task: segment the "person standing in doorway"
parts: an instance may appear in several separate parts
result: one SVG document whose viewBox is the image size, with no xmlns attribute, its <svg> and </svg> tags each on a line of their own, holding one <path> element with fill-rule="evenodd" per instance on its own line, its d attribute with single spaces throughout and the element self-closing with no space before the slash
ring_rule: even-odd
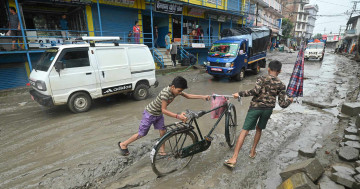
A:
<svg viewBox="0 0 360 189">
<path fill-rule="evenodd" d="M 169 56 L 170 48 L 171 44 L 170 40 L 171 32 L 167 32 L 169 33 L 165 36 L 166 50 L 166 54 L 168 58 Z"/>
<path fill-rule="evenodd" d="M 66 18 L 68 17 L 64 14 L 61 16 L 60 23 L 61 34 L 64 39 L 66 39 L 68 35 L 67 32 L 68 28 L 69 30 L 68 26 L 68 22 Z"/>
<path fill-rule="evenodd" d="M 138 24 L 138 21 L 135 21 L 135 25 L 133 27 L 133 32 L 135 43 L 138 43 L 136 44 L 140 43 L 140 31 L 141 33 L 140 28 Z"/>
<path fill-rule="evenodd" d="M 158 47 L 158 42 L 157 44 L 158 36 L 158 27 L 159 26 L 155 25 L 154 30 L 154 45 L 157 49 Z"/>
<path fill-rule="evenodd" d="M 175 41 L 173 40 L 172 39 L 173 44 L 172 42 L 172 47 L 170 51 L 171 57 L 172 63 L 173 61 L 173 66 L 176 67 L 176 63 L 177 49 L 177 44 L 173 42 Z"/>
<path fill-rule="evenodd" d="M 12 37 L 12 50 L 16 50 L 18 48 L 15 48 L 15 44 L 19 38 L 19 42 L 22 43 L 23 39 L 16 36 L 21 36 L 21 29 L 19 20 L 18 16 L 14 7 L 9 7 L 10 13 L 9 18 L 9 22 L 10 34 Z"/>
</svg>

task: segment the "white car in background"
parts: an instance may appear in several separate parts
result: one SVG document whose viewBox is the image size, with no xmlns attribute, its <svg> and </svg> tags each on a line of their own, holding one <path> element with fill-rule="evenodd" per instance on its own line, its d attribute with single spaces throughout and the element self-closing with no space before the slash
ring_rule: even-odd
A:
<svg viewBox="0 0 360 189">
<path fill-rule="evenodd" d="M 312 59 L 319 59 L 321 61 L 323 60 L 325 51 L 325 44 L 322 42 L 313 42 L 308 44 L 306 48 L 304 58 L 305 56 L 305 60 Z"/>
</svg>

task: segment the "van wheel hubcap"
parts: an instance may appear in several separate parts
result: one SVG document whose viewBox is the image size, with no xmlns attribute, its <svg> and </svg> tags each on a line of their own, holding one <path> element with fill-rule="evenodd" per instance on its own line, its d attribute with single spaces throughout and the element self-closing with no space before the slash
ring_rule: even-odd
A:
<svg viewBox="0 0 360 189">
<path fill-rule="evenodd" d="M 83 97 L 79 97 L 81 98 L 77 98 L 74 103 L 74 104 L 77 109 L 84 109 L 87 105 L 87 100 Z"/>
<path fill-rule="evenodd" d="M 146 90 L 144 89 L 139 89 L 138 94 L 141 98 L 142 97 L 146 96 Z"/>
</svg>

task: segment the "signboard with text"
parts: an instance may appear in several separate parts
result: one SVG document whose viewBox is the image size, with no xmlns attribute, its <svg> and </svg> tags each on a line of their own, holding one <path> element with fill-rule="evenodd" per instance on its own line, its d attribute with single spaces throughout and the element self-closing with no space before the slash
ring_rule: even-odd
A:
<svg viewBox="0 0 360 189">
<path fill-rule="evenodd" d="M 184 6 L 172 3 L 164 2 L 160 1 L 156 1 L 155 6 L 155 11 L 158 12 L 177 15 L 182 15 L 183 7 Z"/>
</svg>

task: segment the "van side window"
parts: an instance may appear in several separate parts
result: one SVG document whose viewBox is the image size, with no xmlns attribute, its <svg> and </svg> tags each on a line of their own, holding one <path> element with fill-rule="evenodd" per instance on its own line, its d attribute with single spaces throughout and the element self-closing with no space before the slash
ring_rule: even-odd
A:
<svg viewBox="0 0 360 189">
<path fill-rule="evenodd" d="M 86 49 L 82 50 L 78 50 L 65 52 L 65 53 L 60 60 L 61 61 L 63 62 L 64 66 L 64 68 L 68 68 L 83 67 L 90 66 L 88 54 L 88 50 L 84 50 Z"/>
</svg>

